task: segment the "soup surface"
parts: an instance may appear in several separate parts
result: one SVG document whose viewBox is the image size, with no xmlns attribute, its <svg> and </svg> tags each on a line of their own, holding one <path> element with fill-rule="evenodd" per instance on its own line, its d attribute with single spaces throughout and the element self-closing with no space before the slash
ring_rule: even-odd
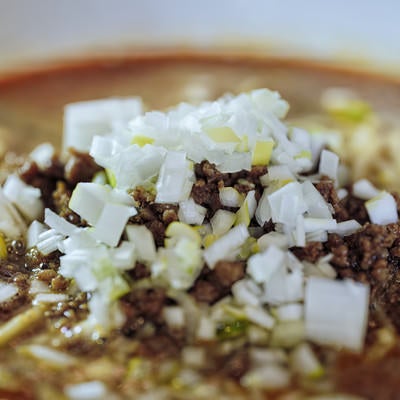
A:
<svg viewBox="0 0 400 400">
<path fill-rule="evenodd" d="M 399 125 L 400 83 L 386 79 L 296 62 L 177 55 L 98 62 L 39 72 L 27 76 L 13 77 L 0 82 L 0 155 L 3 159 L 1 181 L 24 161 L 14 155 L 27 153 L 42 142 L 50 142 L 59 148 L 61 144 L 63 107 L 67 103 L 111 97 L 140 96 L 148 110 L 165 109 L 183 101 L 195 103 L 215 99 L 228 92 L 235 94 L 265 87 L 278 91 L 290 104 L 289 121 L 297 126 L 332 134 L 332 147 L 339 151 L 348 165 L 353 179 L 368 177 L 377 185 L 391 190 L 400 188 L 398 152 L 400 148 Z M 48 319 L 47 332 L 42 329 L 41 319 L 31 315 L 35 323 L 8 343 L 2 344 L 1 322 L 5 324 L 17 315 L 29 311 L 26 305 L 31 295 L 24 292 L 24 299 L 14 304 L 19 312 L 0 307 L 0 399 L 22 399 L 85 398 L 85 388 L 65 389 L 64 381 L 71 385 L 89 381 L 92 395 L 102 388 L 95 385 L 104 381 L 117 398 L 130 398 L 151 388 L 155 399 L 187 398 L 193 385 L 197 386 L 196 398 L 202 399 L 211 396 L 218 398 L 263 398 L 264 390 L 245 391 L 237 384 L 247 371 L 248 355 L 244 356 L 241 339 L 242 325 L 223 326 L 224 344 L 211 365 L 196 366 L 196 348 L 190 353 L 188 365 L 174 360 L 174 353 L 179 350 L 180 332 L 162 332 L 159 343 L 150 343 L 152 326 L 146 326 L 146 318 L 156 325 L 151 307 L 160 307 L 160 298 L 170 307 L 176 304 L 164 292 L 148 288 L 145 282 L 135 287 L 136 292 L 124 299 L 128 316 L 131 304 L 140 304 L 141 314 L 135 321 L 140 327 L 129 327 L 129 332 L 106 339 L 99 337 L 87 343 L 79 338 L 69 338 L 69 321 L 79 321 L 87 315 L 86 299 L 83 295 L 74 297 L 70 302 L 44 310 L 34 310 Z M 329 252 L 334 252 L 334 268 L 340 278 L 352 278 L 372 285 L 372 299 L 366 349 L 361 355 L 312 345 L 312 350 L 324 367 L 324 373 L 316 377 L 296 375 L 287 386 L 272 388 L 266 398 L 285 400 L 304 399 L 336 392 L 368 399 L 396 399 L 400 388 L 396 372 L 400 365 L 399 329 L 400 297 L 398 265 L 400 258 L 400 230 L 397 223 L 388 228 L 368 225 L 365 233 L 346 242 L 332 236 L 324 247 L 312 246 L 304 251 L 298 248 L 292 252 L 301 259 L 312 262 Z M 6 261 L 0 259 L 0 277 L 2 281 L 25 279 L 27 270 L 55 292 L 63 293 L 68 283 L 57 271 L 57 259 L 25 252 L 24 244 L 15 240 L 7 243 L 8 257 Z M 348 113 L 332 106 L 326 89 L 347 88 L 338 92 L 340 101 L 356 101 L 348 107 L 357 106 Z M 292 344 L 279 343 L 268 356 L 278 360 L 277 379 L 282 379 L 280 364 L 288 364 L 286 351 Z M 368 219 L 359 202 L 352 200 L 346 203 L 355 219 L 365 223 Z M 146 358 L 154 356 L 160 364 L 157 373 L 158 386 L 151 378 L 153 367 L 147 364 Z M 67 355 L 64 360 L 59 353 L 42 353 L 47 343 L 50 334 L 52 346 Z M 218 388 L 199 384 L 199 371 L 211 381 L 219 380 Z M 148 275 L 137 266 L 131 278 L 139 281 Z M 25 181 L 32 183 L 34 172 L 25 170 L 21 173 Z M 317 188 L 329 198 L 333 185 Z M 198 179 L 204 179 L 205 170 L 199 170 Z M 60 197 L 67 194 L 57 185 Z M 65 336 L 61 339 L 58 335 L 61 330 Z M 212 346 L 206 350 L 212 355 Z M 140 341 L 148 343 L 142 348 Z"/>
</svg>

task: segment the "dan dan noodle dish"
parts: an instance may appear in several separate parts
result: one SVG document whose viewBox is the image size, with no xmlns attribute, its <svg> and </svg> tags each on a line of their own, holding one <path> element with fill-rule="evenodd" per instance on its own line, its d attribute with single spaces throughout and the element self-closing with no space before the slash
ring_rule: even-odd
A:
<svg viewBox="0 0 400 400">
<path fill-rule="evenodd" d="M 109 99 L 71 104 L 65 108 L 64 149 L 59 155 L 48 142 L 34 149 L 19 168 L 9 172 L 0 190 L 0 392 L 4 398 L 128 399 L 192 399 L 219 398 L 324 399 L 395 398 L 399 385 L 394 371 L 388 372 L 398 353 L 398 264 L 400 259 L 399 198 L 395 193 L 377 188 L 366 178 L 351 181 L 334 148 L 331 135 L 294 126 L 284 119 L 290 105 L 276 92 L 260 89 L 234 96 L 230 95 L 198 105 L 182 103 L 165 111 L 144 112 L 140 98 Z M 337 92 L 328 94 L 325 105 L 334 113 L 344 111 L 337 107 Z M 349 102 L 346 110 L 358 118 L 368 112 L 357 103 Z M 384 373 L 385 389 L 372 381 Z"/>
</svg>

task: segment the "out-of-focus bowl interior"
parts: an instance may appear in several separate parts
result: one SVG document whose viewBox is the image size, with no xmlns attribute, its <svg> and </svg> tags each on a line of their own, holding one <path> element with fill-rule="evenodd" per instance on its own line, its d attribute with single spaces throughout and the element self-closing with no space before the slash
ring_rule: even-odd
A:
<svg viewBox="0 0 400 400">
<path fill-rule="evenodd" d="M 255 53 L 259 56 L 309 58 L 344 64 L 353 68 L 378 70 L 399 76 L 400 56 L 400 26 L 397 19 L 400 14 L 400 3 L 394 0 L 371 2 L 338 0 L 333 2 L 284 0 L 280 1 L 262 0 L 204 0 L 200 2 L 177 0 L 160 1 L 156 0 L 89 0 L 83 1 L 53 0 L 14 0 L 0 3 L 0 72 L 36 68 L 49 61 L 63 62 L 71 59 L 151 51 L 156 49 L 168 52 L 171 48 L 201 52 L 234 52 Z"/>
</svg>

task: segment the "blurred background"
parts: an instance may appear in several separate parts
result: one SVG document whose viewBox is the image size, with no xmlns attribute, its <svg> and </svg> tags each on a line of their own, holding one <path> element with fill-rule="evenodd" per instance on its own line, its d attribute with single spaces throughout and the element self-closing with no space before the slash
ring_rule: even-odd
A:
<svg viewBox="0 0 400 400">
<path fill-rule="evenodd" d="M 201 0 L 84 0 L 1 0 L 0 5 L 0 70 L 18 67 L 27 67 L 44 60 L 102 54 L 106 51 L 118 52 L 156 48 L 186 47 L 219 51 L 255 51 L 269 55 L 305 57 L 314 57 L 356 64 L 363 68 L 378 68 L 396 75 L 400 61 L 400 2 L 396 0 L 340 0 L 330 1 L 308 0 Z"/>
</svg>

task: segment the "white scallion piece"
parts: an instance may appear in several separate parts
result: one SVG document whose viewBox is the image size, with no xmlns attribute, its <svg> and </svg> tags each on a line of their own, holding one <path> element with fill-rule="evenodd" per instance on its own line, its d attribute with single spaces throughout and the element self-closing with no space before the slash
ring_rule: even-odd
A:
<svg viewBox="0 0 400 400">
<path fill-rule="evenodd" d="M 310 277 L 307 282 L 305 296 L 305 321 L 307 338 L 318 343 L 347 348 L 356 352 L 361 351 L 363 347 L 367 324 L 368 315 L 369 293 L 369 289 L 366 285 L 349 280 L 339 281 L 317 277 Z"/>
<path fill-rule="evenodd" d="M 153 235 L 149 229 L 144 225 L 127 225 L 126 228 L 126 232 L 128 239 L 134 243 L 138 260 L 142 262 L 153 262 L 156 258 L 156 248 Z"/>
<path fill-rule="evenodd" d="M 332 231 L 336 229 L 337 227 L 337 223 L 335 219 L 329 218 L 314 218 L 306 217 L 308 218 L 304 218 L 304 229 L 306 233 L 324 230 L 327 231 Z"/>
<path fill-rule="evenodd" d="M 178 306 L 165 306 L 163 309 L 162 314 L 167 324 L 170 328 L 182 328 L 185 324 L 185 315 L 184 310 L 182 307 Z"/>
<path fill-rule="evenodd" d="M 343 188 L 341 188 L 337 190 L 338 199 L 341 200 L 342 200 L 348 196 L 348 190 Z"/>
<path fill-rule="evenodd" d="M 255 217 L 259 225 L 262 226 L 268 221 L 272 218 L 272 215 L 268 197 L 269 193 L 265 189 L 258 203 L 255 213 Z"/>
<path fill-rule="evenodd" d="M 302 185 L 304 200 L 308 207 L 307 214 L 309 217 L 318 218 L 332 218 L 332 215 L 328 206 L 328 204 L 319 192 L 315 187 L 310 181 L 304 181 Z"/>
<path fill-rule="evenodd" d="M 214 268 L 215 264 L 220 260 L 227 259 L 231 259 L 232 255 L 236 251 L 242 246 L 249 236 L 248 230 L 245 225 L 240 224 L 230 230 L 230 231 L 220 238 L 207 248 L 204 251 L 203 255 L 206 262 L 211 269 Z"/>
<path fill-rule="evenodd" d="M 205 316 L 201 316 L 199 319 L 196 334 L 197 339 L 206 341 L 210 340 L 214 340 L 216 335 L 216 323 L 209 317 Z"/>
<path fill-rule="evenodd" d="M 76 187 L 72 194 L 69 204 L 69 208 L 78 214 L 89 223 L 92 225 L 96 224 L 109 197 L 109 188 L 101 184 L 81 182 Z"/>
<path fill-rule="evenodd" d="M 192 197 L 187 200 L 183 201 L 179 203 L 178 217 L 181 222 L 192 225 L 201 225 L 203 222 L 207 212 L 206 208 L 196 204 Z"/>
<path fill-rule="evenodd" d="M 115 268 L 122 270 L 127 270 L 131 269 L 135 266 L 136 258 L 136 248 L 133 242 L 127 241 L 123 241 L 117 248 L 110 249 L 111 253 L 112 263 Z"/>
<path fill-rule="evenodd" d="M 338 223 L 337 224 L 336 228 L 332 230 L 329 230 L 329 232 L 334 233 L 336 233 L 341 236 L 346 236 L 350 235 L 354 233 L 362 227 L 360 223 L 353 219 L 349 220 Z"/>
<path fill-rule="evenodd" d="M 40 218 L 43 212 L 43 203 L 41 199 L 41 190 L 28 185 L 19 178 L 16 174 L 11 174 L 7 179 L 3 187 L 3 193 L 18 209 L 25 219 L 29 222 Z"/>
<path fill-rule="evenodd" d="M 219 190 L 219 197 L 222 205 L 228 207 L 240 207 L 243 201 L 243 197 L 242 196 L 235 188 L 231 187 L 224 187 L 220 189 Z"/>
<path fill-rule="evenodd" d="M 289 386 L 291 377 L 288 369 L 284 367 L 277 364 L 271 364 L 251 369 L 242 378 L 240 382 L 244 387 L 262 389 L 268 390 L 279 389 L 285 388 Z"/>
<path fill-rule="evenodd" d="M 11 202 L 7 198 L 4 194 L 2 189 L 0 186 L 0 232 L 3 232 L 7 237 L 12 238 L 18 237 L 22 235 L 26 232 L 27 227 L 25 222 L 20 215 Z"/>
<path fill-rule="evenodd" d="M 319 174 L 322 176 L 327 176 L 336 182 L 338 178 L 339 157 L 334 153 L 328 150 L 323 149 L 320 156 L 319 170 Z"/>
<path fill-rule="evenodd" d="M 104 400 L 109 397 L 109 394 L 105 384 L 99 381 L 91 381 L 70 385 L 65 386 L 64 391 L 65 395 L 71 400 Z"/>
<path fill-rule="evenodd" d="M 36 344 L 32 344 L 19 347 L 18 351 L 50 366 L 62 368 L 67 368 L 72 366 L 77 363 L 77 359 L 61 351 L 52 348 L 47 346 Z"/>
<path fill-rule="evenodd" d="M 157 190 L 156 202 L 163 203 L 177 203 L 186 200 L 189 196 L 192 184 L 190 181 L 190 172 L 188 169 L 188 163 L 185 152 L 169 151 L 166 156 L 162 165 L 160 171 L 156 186 Z M 187 190 L 189 185 L 190 185 L 189 190 Z"/>
<path fill-rule="evenodd" d="M 69 236 L 71 235 L 79 229 L 78 227 L 70 223 L 48 208 L 46 208 L 45 211 L 45 217 L 44 221 L 48 226 L 56 231 L 56 232 L 61 234 L 65 236 Z"/>
<path fill-rule="evenodd" d="M 297 180 L 295 178 L 295 177 L 287 165 L 273 165 L 268 167 L 268 178 L 270 182 L 275 181 L 282 181 L 280 182 L 286 181 L 288 182 Z"/>
<path fill-rule="evenodd" d="M 43 303 L 53 303 L 64 302 L 68 300 L 68 295 L 64 294 L 50 293 L 38 293 L 32 302 L 33 305 L 37 305 Z"/>
<path fill-rule="evenodd" d="M 88 152 L 94 135 L 104 135 L 112 132 L 113 128 L 120 126 L 124 126 L 130 120 L 138 115 L 142 112 L 142 106 L 140 98 L 112 98 L 106 99 L 73 103 L 65 106 L 64 111 L 64 127 L 63 148 L 66 150 L 71 147 L 83 152 Z"/>
<path fill-rule="evenodd" d="M 53 229 L 50 229 L 39 234 L 38 239 L 36 246 L 39 251 L 44 255 L 48 255 L 57 250 L 58 250 L 60 243 L 65 237 L 62 235 L 58 233 Z"/>
<path fill-rule="evenodd" d="M 250 305 L 246 305 L 244 308 L 244 312 L 248 320 L 266 329 L 272 329 L 275 324 L 275 320 L 267 311 L 260 307 L 255 307 Z"/>
<path fill-rule="evenodd" d="M 33 247 L 37 244 L 39 239 L 39 235 L 47 230 L 46 226 L 38 221 L 36 220 L 30 224 L 26 234 L 27 247 L 28 249 Z"/>
<path fill-rule="evenodd" d="M 214 214 L 210 221 L 213 233 L 218 236 L 223 235 L 228 232 L 235 222 L 236 217 L 235 213 L 225 210 L 219 209 Z"/>
<path fill-rule="evenodd" d="M 278 305 L 290 302 L 302 301 L 304 295 L 303 284 L 303 272 L 300 270 L 296 270 L 289 274 L 284 268 L 279 268 L 264 285 L 264 289 L 263 302 L 267 304 Z"/>
<path fill-rule="evenodd" d="M 297 374 L 311 378 L 319 378 L 324 372 L 323 368 L 317 357 L 313 351 L 308 343 L 302 343 L 295 348 L 291 354 L 291 365 L 293 369 Z"/>
<path fill-rule="evenodd" d="M 244 279 L 238 281 L 234 283 L 231 289 L 234 297 L 237 302 L 242 305 L 247 305 L 255 307 L 259 306 L 261 302 L 260 297 L 262 293 L 261 289 L 258 286 L 253 280 L 248 279 Z"/>
<path fill-rule="evenodd" d="M 298 320 L 302 319 L 303 315 L 303 305 L 298 303 L 289 303 L 291 304 L 287 304 L 281 305 L 277 307 L 276 312 L 278 319 L 282 321 L 293 320 Z"/>
<path fill-rule="evenodd" d="M 385 191 L 367 201 L 365 204 L 371 222 L 375 224 L 384 225 L 397 222 L 398 220 L 397 206 L 394 197 L 389 193 Z"/>
<path fill-rule="evenodd" d="M 16 285 L 8 283 L 0 282 L 0 303 L 4 302 L 8 300 L 18 293 L 18 288 Z"/>
<path fill-rule="evenodd" d="M 206 365 L 207 361 L 205 348 L 202 347 L 186 346 L 182 349 L 181 357 L 184 364 L 190 367 L 197 368 L 202 368 Z"/>
<path fill-rule="evenodd" d="M 269 195 L 268 194 L 268 199 L 271 211 L 272 219 L 273 222 L 286 224 L 290 226 L 295 226 L 296 222 L 297 216 L 302 214 L 308 209 L 303 197 L 303 193 L 301 184 L 297 182 L 291 182 Z"/>
<path fill-rule="evenodd" d="M 45 169 L 50 167 L 52 162 L 52 158 L 53 158 L 55 154 L 55 150 L 52 144 L 48 143 L 43 143 L 36 147 L 29 155 L 30 159 L 34 161 L 38 166 L 41 170 L 46 170 Z"/>
<path fill-rule="evenodd" d="M 357 181 L 353 184 L 353 192 L 352 192 L 354 196 L 364 200 L 369 200 L 379 195 L 380 191 L 380 190 L 375 187 L 371 182 L 366 179 L 362 179 Z"/>
<path fill-rule="evenodd" d="M 136 210 L 132 207 L 118 204 L 107 203 L 103 208 L 101 213 L 95 225 L 93 232 L 93 236 L 98 240 L 113 247 L 117 245 L 128 221 L 130 217 L 136 214 Z"/>
<path fill-rule="evenodd" d="M 264 252 L 255 254 L 248 259 L 247 273 L 258 283 L 267 282 L 276 271 L 280 268 L 284 268 L 285 252 L 275 246 L 271 245 Z"/>
<path fill-rule="evenodd" d="M 287 236 L 281 233 L 273 231 L 270 232 L 260 237 L 257 241 L 260 251 L 261 252 L 265 250 L 270 246 L 275 246 L 283 250 L 287 250 L 289 245 L 288 241 Z"/>
</svg>

